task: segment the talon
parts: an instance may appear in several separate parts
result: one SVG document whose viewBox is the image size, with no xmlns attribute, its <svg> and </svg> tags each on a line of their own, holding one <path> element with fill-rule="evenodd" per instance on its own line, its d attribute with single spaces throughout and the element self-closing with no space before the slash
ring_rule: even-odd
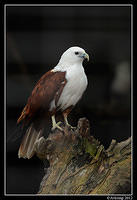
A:
<svg viewBox="0 0 137 200">
<path fill-rule="evenodd" d="M 51 130 L 54 131 L 56 128 L 62 131 L 64 130 L 59 126 L 62 122 L 60 121 L 57 123 L 56 124 L 55 117 L 53 114 L 52 119 L 52 126 Z"/>
<path fill-rule="evenodd" d="M 71 126 L 68 122 L 66 115 L 64 118 L 66 126 L 67 126 L 71 129 L 76 129 L 76 127 Z"/>
<path fill-rule="evenodd" d="M 60 121 L 56 123 L 58 126 L 63 123 Z"/>
<path fill-rule="evenodd" d="M 56 128 L 62 131 L 64 130 L 57 124 L 55 124 L 52 128 L 51 130 L 54 131 Z"/>
<path fill-rule="evenodd" d="M 66 124 L 70 129 L 75 130 L 77 128 L 70 125 L 70 124 Z"/>
</svg>

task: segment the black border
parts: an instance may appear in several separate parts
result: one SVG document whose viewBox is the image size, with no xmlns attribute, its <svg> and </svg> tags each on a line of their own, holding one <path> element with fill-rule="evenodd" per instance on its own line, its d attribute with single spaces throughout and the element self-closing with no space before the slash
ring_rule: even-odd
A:
<svg viewBox="0 0 137 200">
<path fill-rule="evenodd" d="M 1 141 L 0 148 L 0 153 L 1 151 L 0 158 L 0 170 L 1 174 L 0 175 L 1 179 L 1 183 L 3 182 L 3 184 L 1 184 L 0 190 L 0 199 L 10 198 L 14 197 L 16 199 L 29 198 L 29 199 L 34 197 L 39 198 L 51 198 L 55 197 L 68 198 L 70 199 L 75 198 L 79 198 L 102 199 L 107 199 L 107 196 L 66 196 L 45 196 L 16 196 L 5 196 L 4 193 L 4 142 L 3 144 L 4 138 L 4 88 L 4 8 L 5 4 L 51 4 L 55 4 L 59 6 L 65 3 L 56 3 L 46 2 L 41 0 L 37 1 L 38 2 L 28 0 L 24 1 L 12 0 L 4 0 L 0 2 L 0 20 L 1 20 L 0 24 L 0 28 L 1 52 L 1 60 L 0 58 L 1 64 L 1 69 L 0 73 L 1 77 L 0 76 L 1 86 L 1 110 L 3 114 L 0 121 L 1 128 L 0 141 Z M 110 1 L 103 1 L 105 2 L 94 0 L 91 5 L 94 4 L 104 4 L 126 4 L 133 5 L 133 128 L 134 132 L 133 137 L 133 147 L 133 196 L 132 196 L 134 200 L 136 196 L 136 169 L 135 170 L 136 164 L 135 162 L 136 158 L 136 113 L 137 109 L 136 105 L 137 99 L 136 95 L 137 91 L 136 84 L 137 86 L 136 79 L 136 51 L 136 36 L 137 38 L 136 29 L 136 11 L 137 13 L 135 1 L 120 1 L 118 0 L 110 3 Z M 74 5 L 70 3 L 72 2 L 66 2 L 69 4 Z M 86 4 L 82 5 L 86 7 Z M 90 3 L 87 3 L 87 7 L 88 5 Z"/>
</svg>

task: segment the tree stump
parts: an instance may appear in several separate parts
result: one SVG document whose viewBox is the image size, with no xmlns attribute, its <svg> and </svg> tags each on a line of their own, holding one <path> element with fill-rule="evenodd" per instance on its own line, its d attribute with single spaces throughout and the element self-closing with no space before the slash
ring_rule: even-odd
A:
<svg viewBox="0 0 137 200">
<path fill-rule="evenodd" d="M 116 140 L 112 140 L 111 144 L 107 150 L 105 150 L 103 145 L 90 134 L 90 128 L 89 121 L 85 118 L 79 119 L 77 128 L 73 130 L 66 126 L 62 126 L 64 131 L 55 130 L 55 132 L 50 134 L 48 138 L 41 137 L 36 143 L 35 148 L 36 155 L 43 160 L 48 160 L 50 165 L 45 171 L 45 175 L 42 180 L 39 189 L 38 194 L 131 194 L 131 138 L 128 139 L 119 143 L 118 144 Z"/>
</svg>

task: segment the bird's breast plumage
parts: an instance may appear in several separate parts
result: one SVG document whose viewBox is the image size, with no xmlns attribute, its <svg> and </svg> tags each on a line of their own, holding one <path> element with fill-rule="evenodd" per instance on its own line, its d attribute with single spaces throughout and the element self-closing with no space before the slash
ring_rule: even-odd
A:
<svg viewBox="0 0 137 200">
<path fill-rule="evenodd" d="M 76 104 L 81 98 L 83 94 L 87 87 L 87 78 L 82 65 L 73 65 L 66 69 L 66 73 L 65 77 L 67 81 L 67 82 L 57 103 L 57 107 L 59 107 L 59 109 L 64 110 L 69 107 L 71 106 L 75 106 Z"/>
</svg>

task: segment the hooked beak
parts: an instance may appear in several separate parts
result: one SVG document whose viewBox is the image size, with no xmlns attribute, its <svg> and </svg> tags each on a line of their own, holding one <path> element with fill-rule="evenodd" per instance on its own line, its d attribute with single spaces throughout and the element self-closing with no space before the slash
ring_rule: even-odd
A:
<svg viewBox="0 0 137 200">
<path fill-rule="evenodd" d="M 85 53 L 81 56 L 85 59 L 87 59 L 88 62 L 89 60 L 89 55 L 86 53 Z"/>
</svg>

